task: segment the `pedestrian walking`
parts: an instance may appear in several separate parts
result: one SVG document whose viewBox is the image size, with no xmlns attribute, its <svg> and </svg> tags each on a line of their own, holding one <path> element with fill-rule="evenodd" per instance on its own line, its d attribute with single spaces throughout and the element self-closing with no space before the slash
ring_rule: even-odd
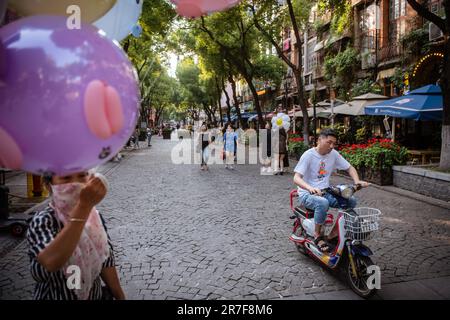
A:
<svg viewBox="0 0 450 320">
<path fill-rule="evenodd" d="M 96 300 L 107 299 L 111 295 L 116 299 L 126 299 L 121 287 L 116 269 L 113 248 L 102 217 L 95 207 L 102 201 L 107 192 L 106 180 L 102 177 L 85 172 L 80 172 L 64 176 L 48 176 L 44 177 L 45 184 L 51 195 L 51 201 L 47 208 L 35 215 L 30 223 L 27 235 L 31 268 L 31 274 L 36 283 L 34 295 L 34 299 L 41 300 Z M 78 275 L 78 285 L 69 286 L 68 277 L 76 277 Z M 102 287 L 102 280 L 107 286 Z"/>
<path fill-rule="evenodd" d="M 134 149 L 138 149 L 140 148 L 139 143 L 140 130 L 137 128 L 136 127 L 134 134 Z"/>
<path fill-rule="evenodd" d="M 262 161 L 263 167 L 262 165 L 261 172 L 263 174 L 273 174 L 273 170 L 271 166 L 272 158 L 272 126 L 270 121 L 266 121 L 265 127 L 266 133 L 266 140 L 262 141 L 263 145 L 263 156 L 266 158 L 262 160 Z"/>
<path fill-rule="evenodd" d="M 226 169 L 234 169 L 234 163 L 235 153 L 237 148 L 238 142 L 238 137 L 232 124 L 228 123 L 226 131 L 223 136 L 226 165 Z"/>
<path fill-rule="evenodd" d="M 150 127 L 147 127 L 147 133 L 148 147 L 151 147 L 152 130 Z"/>
<path fill-rule="evenodd" d="M 201 170 L 204 171 L 202 170 L 208 171 L 209 169 L 207 165 L 208 160 L 209 156 L 209 152 L 208 147 L 211 142 L 210 132 L 209 134 L 207 124 L 203 124 L 200 129 L 201 131 L 199 135 L 199 142 L 201 149 L 201 156 L 202 160 L 201 165 Z"/>
</svg>

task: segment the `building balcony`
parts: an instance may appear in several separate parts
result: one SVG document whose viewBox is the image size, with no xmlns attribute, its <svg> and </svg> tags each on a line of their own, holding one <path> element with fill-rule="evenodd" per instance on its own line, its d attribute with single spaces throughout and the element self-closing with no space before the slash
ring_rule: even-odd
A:
<svg viewBox="0 0 450 320">
<path fill-rule="evenodd" d="M 324 67 L 320 66 L 317 66 L 313 69 L 312 78 L 315 79 L 323 78 L 325 74 Z"/>
<path fill-rule="evenodd" d="M 401 58 L 402 54 L 403 54 L 403 50 L 402 46 L 398 43 L 391 43 L 378 49 L 377 55 L 377 59 L 378 63 L 382 63 L 386 64 L 390 62 L 391 61 L 395 61 Z"/>
</svg>

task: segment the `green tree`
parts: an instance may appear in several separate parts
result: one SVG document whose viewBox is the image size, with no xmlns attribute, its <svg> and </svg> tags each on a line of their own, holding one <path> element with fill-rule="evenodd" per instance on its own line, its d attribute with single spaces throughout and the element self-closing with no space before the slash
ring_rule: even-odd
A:
<svg viewBox="0 0 450 320">
<path fill-rule="evenodd" d="M 256 27 L 261 33 L 273 46 L 276 50 L 280 59 L 291 69 L 295 77 L 299 101 L 303 116 L 303 135 L 304 141 L 309 141 L 309 119 L 307 110 L 308 102 L 304 91 L 303 76 L 303 68 L 301 56 L 300 54 L 297 61 L 293 62 L 284 54 L 281 46 L 282 34 L 283 29 L 287 27 L 293 29 L 295 38 L 295 45 L 298 51 L 302 53 L 303 39 L 301 32 L 309 27 L 309 13 L 315 1 L 297 0 L 286 0 L 286 5 L 282 5 L 278 0 L 251 0 L 249 3 L 253 16 L 253 20 Z"/>
<path fill-rule="evenodd" d="M 224 57 L 228 64 L 233 66 L 247 83 L 253 97 L 256 110 L 258 114 L 258 118 L 260 126 L 264 126 L 263 118 L 258 95 L 254 82 L 256 79 L 256 69 L 255 62 L 260 54 L 260 49 L 257 37 L 254 31 L 254 26 L 251 18 L 245 8 L 244 4 L 241 4 L 227 11 L 218 13 L 207 17 L 203 17 L 198 21 L 192 21 L 193 27 L 198 31 L 197 35 L 202 43 L 208 43 L 217 52 Z"/>
</svg>

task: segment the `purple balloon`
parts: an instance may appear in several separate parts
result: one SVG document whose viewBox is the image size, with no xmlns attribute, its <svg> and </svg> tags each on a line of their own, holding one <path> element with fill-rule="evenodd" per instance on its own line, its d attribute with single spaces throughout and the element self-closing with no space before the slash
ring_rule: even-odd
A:
<svg viewBox="0 0 450 320">
<path fill-rule="evenodd" d="M 61 175 L 87 170 L 107 161 L 120 151 L 131 135 L 136 125 L 140 101 L 137 75 L 134 68 L 121 48 L 103 35 L 93 26 L 83 23 L 81 29 L 67 29 L 65 17 L 49 16 L 32 16 L 11 23 L 0 29 L 0 166 L 23 170 L 38 174 L 49 172 Z"/>
</svg>

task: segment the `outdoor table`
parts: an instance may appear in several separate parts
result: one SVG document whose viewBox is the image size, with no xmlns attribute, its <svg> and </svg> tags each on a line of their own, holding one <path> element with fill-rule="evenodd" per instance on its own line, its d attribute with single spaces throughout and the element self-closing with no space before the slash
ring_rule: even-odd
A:
<svg viewBox="0 0 450 320">
<path fill-rule="evenodd" d="M 427 164 L 427 158 L 429 158 L 433 156 L 438 156 L 440 155 L 440 151 L 438 150 L 409 150 L 409 154 L 414 155 L 412 156 L 417 156 L 421 157 L 421 164 Z"/>
</svg>

